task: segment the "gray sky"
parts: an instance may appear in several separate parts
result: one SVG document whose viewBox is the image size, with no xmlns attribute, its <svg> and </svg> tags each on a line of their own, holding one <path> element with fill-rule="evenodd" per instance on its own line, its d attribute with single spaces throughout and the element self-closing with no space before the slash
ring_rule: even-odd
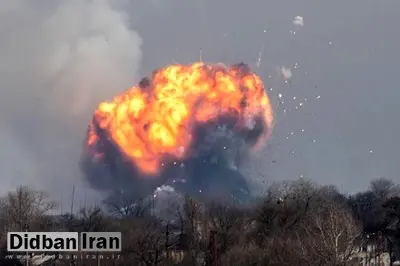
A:
<svg viewBox="0 0 400 266">
<path fill-rule="evenodd" d="M 328 1 L 294 0 L 265 1 L 211 0 L 185 1 L 172 0 L 130 1 L 39 0 L 5 0 L 0 3 L 0 172 L 4 184 L 1 193 L 20 184 L 35 184 L 39 187 L 52 190 L 62 199 L 69 196 L 73 183 L 84 188 L 78 167 L 78 160 L 86 126 L 97 103 L 119 93 L 155 68 L 175 62 L 188 63 L 198 60 L 201 48 L 203 61 L 231 63 L 242 61 L 251 65 L 263 79 L 276 108 L 276 125 L 268 147 L 248 165 L 246 173 L 254 179 L 262 172 L 270 180 L 294 179 L 302 175 L 324 184 L 333 183 L 343 190 L 352 191 L 363 189 L 371 179 L 382 176 L 399 181 L 398 151 L 400 143 L 396 138 L 400 128 L 397 116 L 400 97 L 397 79 L 400 74 L 400 53 L 396 50 L 400 45 L 398 22 L 399 1 L 345 0 Z M 278 71 L 281 66 L 292 67 L 293 78 L 286 85 Z M 304 27 L 292 24 L 294 16 L 304 16 Z M 260 67 L 255 64 L 261 50 L 263 55 Z M 278 93 L 283 95 L 284 103 L 278 106 Z M 301 101 L 305 104 L 299 110 L 294 109 Z M 89 189 L 81 189 L 81 194 Z"/>
<path fill-rule="evenodd" d="M 252 165 L 252 177 L 264 172 L 270 180 L 293 179 L 302 175 L 322 183 L 332 183 L 346 191 L 364 190 L 370 180 L 377 177 L 387 177 L 399 182 L 398 154 L 400 143 L 396 138 L 400 128 L 397 117 L 400 94 L 397 78 L 400 74 L 400 54 L 397 50 L 400 44 L 398 21 L 399 1 L 344 0 L 334 1 L 288 0 L 271 1 L 259 0 L 243 1 L 235 0 L 213 1 L 209 0 L 191 1 L 159 1 L 159 9 L 131 8 L 135 18 L 132 23 L 144 38 L 142 72 L 148 72 L 159 65 L 169 64 L 173 61 L 186 62 L 198 59 L 201 47 L 203 60 L 210 61 L 236 62 L 241 60 L 254 66 L 260 50 L 264 47 L 262 63 L 257 72 L 262 76 L 266 86 L 274 89 L 268 93 L 276 104 L 280 92 L 283 96 L 283 104 L 276 108 L 277 122 L 269 147 Z M 291 67 L 293 74 L 291 84 L 285 84 L 276 69 L 282 66 Z M 293 25 L 293 17 L 304 16 L 304 27 Z M 294 109 L 300 102 L 304 102 L 303 109 Z M 293 69 L 294 63 L 298 63 L 298 69 Z M 283 112 L 290 107 L 293 111 Z"/>
</svg>

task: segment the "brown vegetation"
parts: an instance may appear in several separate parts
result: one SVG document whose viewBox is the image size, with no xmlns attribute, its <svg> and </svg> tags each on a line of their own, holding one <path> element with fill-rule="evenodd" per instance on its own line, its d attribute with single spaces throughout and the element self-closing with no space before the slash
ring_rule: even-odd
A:
<svg viewBox="0 0 400 266">
<path fill-rule="evenodd" d="M 46 193 L 23 187 L 18 188 L 0 200 L 0 239 L 4 255 L 6 231 L 22 231 L 27 224 L 32 231 L 121 231 L 123 238 L 123 249 L 119 260 L 104 265 L 142 265 L 146 266 L 163 265 L 238 265 L 270 266 L 287 265 L 327 265 L 331 266 L 354 265 L 354 253 L 367 241 L 376 241 L 380 238 L 386 239 L 391 253 L 399 250 L 400 240 L 400 202 L 397 186 L 387 180 L 382 179 L 372 182 L 369 191 L 349 196 L 342 195 L 332 186 L 321 187 L 303 180 L 279 184 L 270 187 L 262 202 L 252 207 L 245 207 L 232 204 L 220 204 L 213 202 L 199 202 L 189 197 L 185 198 L 182 205 L 170 207 L 169 211 L 174 213 L 175 220 L 163 221 L 150 215 L 149 205 L 141 201 L 134 201 L 119 195 L 100 206 L 87 207 L 74 214 L 55 215 L 52 211 L 56 206 L 49 200 Z M 97 265 L 95 261 L 73 262 L 60 260 L 57 265 Z M 380 252 L 385 251 L 383 245 Z"/>
</svg>

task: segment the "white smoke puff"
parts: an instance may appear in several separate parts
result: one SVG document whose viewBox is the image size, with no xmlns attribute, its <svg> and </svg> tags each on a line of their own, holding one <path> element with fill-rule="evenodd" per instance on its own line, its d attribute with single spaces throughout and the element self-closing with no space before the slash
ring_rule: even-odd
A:
<svg viewBox="0 0 400 266">
<path fill-rule="evenodd" d="M 304 26 L 304 18 L 301 16 L 296 16 L 293 21 L 293 24 L 300 26 Z"/>
<path fill-rule="evenodd" d="M 166 221 L 170 221 L 176 218 L 176 210 L 182 203 L 182 195 L 176 192 L 174 188 L 170 186 L 166 185 L 161 185 L 163 186 L 157 188 L 154 192 L 151 200 L 152 202 L 152 211 L 153 215 L 157 216 L 157 217 Z"/>
<path fill-rule="evenodd" d="M 245 119 L 246 125 L 246 127 L 250 130 L 254 129 L 256 125 L 256 121 L 254 115 L 250 114 L 248 115 L 247 115 Z"/>
<path fill-rule="evenodd" d="M 0 160 L 0 169 L 2 169 L 3 191 L 13 189 L 15 185 L 31 185 L 44 190 L 50 190 L 51 195 L 70 199 L 71 190 L 65 189 L 76 184 L 76 197 L 82 187 L 78 163 L 86 127 L 92 116 L 92 112 L 98 103 L 131 86 L 136 78 L 142 55 L 141 48 L 142 41 L 140 35 L 128 27 L 126 14 L 110 5 L 120 2 L 101 0 L 92 1 L 84 0 L 50 1 L 12 0 L 14 1 L 0 1 L 0 60 L 5 63 L 0 65 L 0 119 L 2 127 L 9 129 L 0 138 L 0 143 L 7 143 L 7 147 L 23 147 L 23 151 L 10 153 L 12 149 L 1 148 L 0 158 L 12 158 L 12 164 L 5 160 Z"/>
<path fill-rule="evenodd" d="M 162 186 L 157 188 L 156 190 L 156 194 L 158 192 L 175 192 L 174 188 L 170 186 L 166 185 L 162 185 Z"/>
<path fill-rule="evenodd" d="M 281 71 L 280 71 L 284 78 L 286 80 L 290 79 L 292 76 L 292 72 L 290 68 L 287 68 L 283 66 L 281 67 Z"/>
</svg>

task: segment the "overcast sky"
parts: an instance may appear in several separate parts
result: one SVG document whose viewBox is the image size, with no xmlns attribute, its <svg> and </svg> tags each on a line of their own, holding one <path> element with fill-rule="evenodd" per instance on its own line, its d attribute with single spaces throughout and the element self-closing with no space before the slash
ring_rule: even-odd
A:
<svg viewBox="0 0 400 266">
<path fill-rule="evenodd" d="M 345 191 L 363 190 L 372 178 L 385 177 L 400 181 L 400 169 L 399 158 L 400 142 L 396 139 L 400 129 L 399 110 L 400 90 L 397 79 L 400 75 L 400 40 L 398 27 L 400 2 L 395 0 L 377 1 L 365 0 L 343 1 L 280 0 L 276 1 L 255 0 L 245 1 L 234 0 L 214 1 L 209 0 L 189 1 L 168 1 L 154 1 L 159 9 L 132 7 L 133 23 L 144 39 L 141 71 L 147 73 L 159 65 L 169 64 L 173 61 L 186 62 L 198 59 L 201 47 L 203 60 L 208 61 L 236 62 L 243 61 L 255 67 L 258 54 L 263 51 L 261 65 L 256 71 L 261 75 L 267 87 L 271 87 L 270 96 L 276 104 L 280 92 L 283 97 L 283 104 L 276 108 L 277 121 L 270 146 L 254 165 L 254 174 L 263 173 L 270 179 L 293 179 L 302 175 L 322 183 L 333 183 Z M 291 83 L 285 84 L 276 70 L 282 66 L 291 67 L 293 75 Z M 304 27 L 297 26 L 292 23 L 295 16 L 304 17 Z M 305 103 L 301 109 L 295 109 L 301 102 Z M 293 68 L 297 62 L 298 68 Z"/>
<path fill-rule="evenodd" d="M 370 0 L 342 0 L 328 1 L 296 0 L 197 0 L 105 1 L 63 0 L 53 1 L 5 0 L 0 3 L 0 173 L 4 183 L 2 193 L 19 184 L 35 184 L 39 187 L 54 190 L 59 198 L 68 197 L 73 184 L 83 185 L 77 164 L 86 127 L 97 103 L 123 91 L 155 68 L 176 62 L 187 63 L 199 60 L 201 50 L 202 60 L 207 62 L 248 63 L 262 78 L 275 105 L 276 125 L 268 148 L 254 160 L 246 172 L 253 179 L 263 173 L 269 181 L 294 179 L 302 175 L 323 184 L 333 184 L 348 192 L 365 188 L 371 179 L 383 176 L 400 182 L 399 143 L 397 138 L 400 129 L 398 105 L 400 94 L 397 79 L 400 75 L 400 38 L 398 33 L 400 2 L 395 0 L 374 1 Z M 287 84 L 278 70 L 283 66 L 292 69 L 292 77 Z M 304 26 L 294 25 L 292 20 L 297 16 L 304 16 Z M 279 104 L 278 94 L 282 94 L 283 103 Z M 255 64 L 261 53 L 261 65 Z M 304 105 L 296 110 L 301 101 Z"/>
</svg>

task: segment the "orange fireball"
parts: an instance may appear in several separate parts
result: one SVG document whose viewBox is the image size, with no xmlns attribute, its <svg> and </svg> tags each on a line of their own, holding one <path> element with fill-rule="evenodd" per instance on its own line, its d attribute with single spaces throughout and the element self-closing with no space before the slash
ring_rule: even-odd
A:
<svg viewBox="0 0 400 266">
<path fill-rule="evenodd" d="M 197 124 L 213 120 L 225 115 L 234 114 L 238 117 L 237 126 L 243 128 L 250 127 L 249 122 L 256 117 L 262 119 L 268 131 L 263 136 L 262 141 L 269 134 L 273 123 L 273 115 L 268 96 L 265 91 L 262 81 L 256 74 L 242 70 L 238 67 L 227 67 L 220 65 L 209 65 L 202 63 L 197 63 L 192 65 L 172 65 L 155 71 L 151 79 L 147 80 L 148 84 L 131 88 L 109 102 L 100 103 L 94 115 L 93 121 L 89 128 L 87 143 L 94 152 L 99 140 L 98 129 L 105 133 L 110 141 L 122 152 L 125 157 L 144 173 L 150 175 L 158 173 L 163 156 L 167 154 L 178 159 L 184 159 L 191 144 L 193 129 Z"/>
</svg>

